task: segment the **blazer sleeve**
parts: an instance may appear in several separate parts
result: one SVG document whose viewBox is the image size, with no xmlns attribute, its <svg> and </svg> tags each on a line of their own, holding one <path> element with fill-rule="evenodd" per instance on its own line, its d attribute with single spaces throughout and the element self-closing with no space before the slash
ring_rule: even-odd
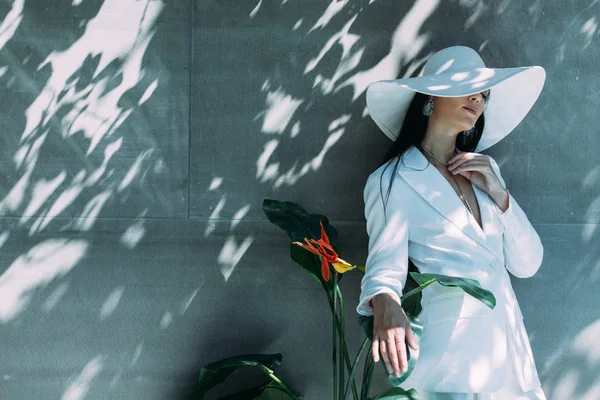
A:
<svg viewBox="0 0 600 400">
<path fill-rule="evenodd" d="M 507 270 L 517 277 L 522 278 L 527 278 L 532 276 L 537 272 L 541 265 L 543 257 L 543 246 L 539 236 L 528 219 L 525 213 L 512 196 L 509 190 L 509 203 L 508 207 L 504 212 L 492 201 L 495 205 L 494 209 L 503 225 L 504 231 L 503 244 L 503 248 L 506 265 Z M 503 187 L 506 188 L 505 182 L 501 175 L 499 167 L 497 163 L 492 157 L 488 156 L 494 171 L 498 177 Z"/>
<path fill-rule="evenodd" d="M 361 282 L 361 290 L 357 312 L 362 315 L 369 316 L 375 315 L 370 300 L 378 294 L 387 293 L 400 305 L 403 285 L 406 280 L 408 269 L 408 243 L 409 237 L 408 222 L 398 200 L 394 195 L 394 189 L 398 189 L 398 182 L 394 182 L 386 208 L 386 215 L 384 215 L 383 202 L 387 192 L 387 185 L 390 177 L 388 173 L 382 178 L 383 186 L 380 192 L 380 174 L 374 173 L 368 177 L 364 190 L 364 196 L 366 225 L 368 236 L 368 253 L 365 268 L 365 273 Z"/>
</svg>

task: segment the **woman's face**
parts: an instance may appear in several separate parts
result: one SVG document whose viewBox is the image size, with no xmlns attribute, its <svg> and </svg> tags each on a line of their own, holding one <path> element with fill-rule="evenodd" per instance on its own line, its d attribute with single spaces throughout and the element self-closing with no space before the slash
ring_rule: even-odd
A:
<svg viewBox="0 0 600 400">
<path fill-rule="evenodd" d="M 437 97 L 433 96 L 434 106 L 433 114 L 429 117 L 434 117 L 435 120 L 454 126 L 459 132 L 471 129 L 475 124 L 477 120 L 483 112 L 486 98 L 489 96 L 490 90 L 467 96 L 459 97 Z"/>
</svg>

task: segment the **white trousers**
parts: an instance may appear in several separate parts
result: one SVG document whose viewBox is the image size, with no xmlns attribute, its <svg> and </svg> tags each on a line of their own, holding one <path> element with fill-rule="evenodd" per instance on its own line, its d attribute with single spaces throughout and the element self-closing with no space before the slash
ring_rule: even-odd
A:
<svg viewBox="0 0 600 400">
<path fill-rule="evenodd" d="M 546 397 L 541 387 L 535 389 L 524 393 L 519 384 L 514 367 L 510 348 L 507 348 L 507 372 L 504 385 L 499 391 L 492 393 L 450 393 L 428 392 L 419 392 L 420 399 L 429 400 L 546 400 Z"/>
</svg>

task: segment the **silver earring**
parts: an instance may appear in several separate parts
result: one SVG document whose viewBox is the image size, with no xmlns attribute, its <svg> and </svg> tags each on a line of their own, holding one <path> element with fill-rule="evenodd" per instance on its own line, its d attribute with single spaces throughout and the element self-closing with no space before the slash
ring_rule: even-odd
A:
<svg viewBox="0 0 600 400">
<path fill-rule="evenodd" d="M 423 115 L 427 116 L 428 117 L 433 113 L 434 105 L 434 103 L 430 98 L 425 104 L 423 108 Z"/>
</svg>

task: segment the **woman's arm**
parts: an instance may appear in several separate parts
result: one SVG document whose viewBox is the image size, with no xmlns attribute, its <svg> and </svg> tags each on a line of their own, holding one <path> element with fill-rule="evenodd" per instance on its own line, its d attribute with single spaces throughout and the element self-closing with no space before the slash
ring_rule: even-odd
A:
<svg viewBox="0 0 600 400">
<path fill-rule="evenodd" d="M 380 173 L 373 173 L 368 178 L 364 190 L 365 212 L 367 231 L 369 237 L 368 252 L 365 268 L 365 273 L 361 282 L 361 292 L 357 312 L 362 315 L 369 316 L 374 315 L 371 299 L 380 294 L 387 294 L 400 305 L 403 285 L 407 277 L 408 267 L 408 223 L 399 206 L 398 202 L 394 200 L 394 191 L 399 182 L 395 182 L 386 207 L 387 223 L 385 218 L 380 188 Z M 390 174 L 384 174 L 382 181 L 383 185 L 382 192 L 385 200 Z"/>
<path fill-rule="evenodd" d="M 543 246 L 539 236 L 531 224 L 526 215 L 507 189 L 505 182 L 501 176 L 500 169 L 497 163 L 492 157 L 488 156 L 493 169 L 505 190 L 501 192 L 489 194 L 496 204 L 494 209 L 504 227 L 504 253 L 506 264 L 506 268 L 515 276 L 521 278 L 527 278 L 532 276 L 537 272 L 541 265 L 543 257 Z"/>
</svg>

